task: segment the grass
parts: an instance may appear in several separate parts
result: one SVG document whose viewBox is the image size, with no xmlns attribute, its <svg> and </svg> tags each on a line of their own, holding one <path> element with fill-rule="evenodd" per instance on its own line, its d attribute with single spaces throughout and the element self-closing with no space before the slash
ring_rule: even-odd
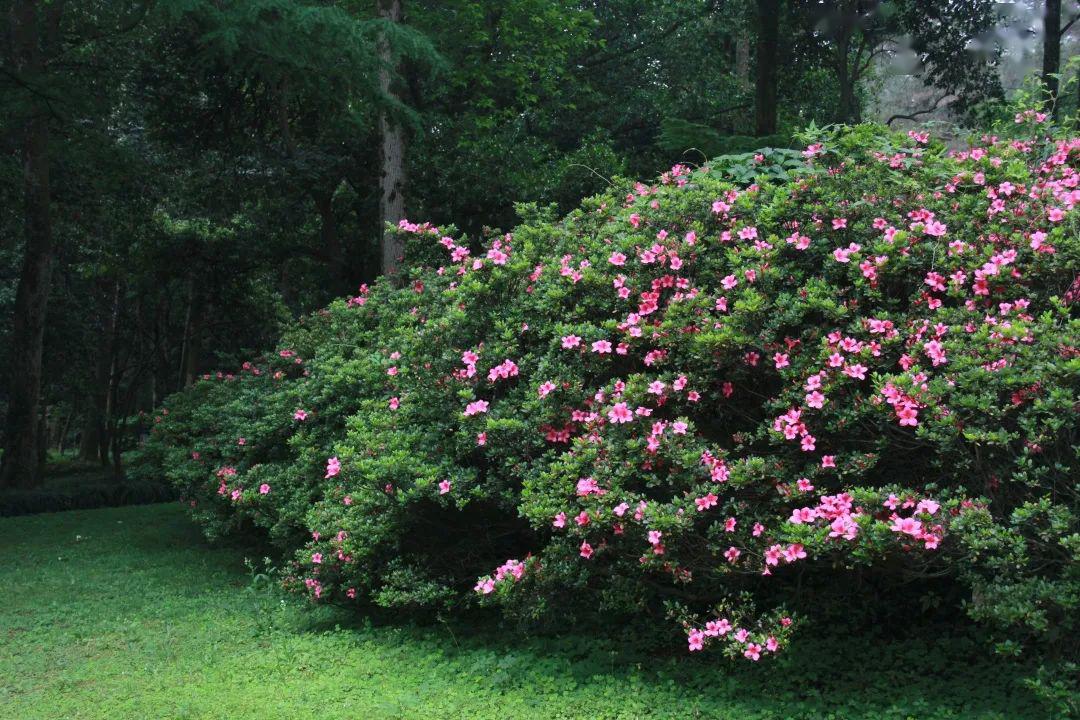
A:
<svg viewBox="0 0 1080 720">
<path fill-rule="evenodd" d="M 260 586 L 244 568 L 242 548 L 208 546 L 177 505 L 148 505 L 0 519 L 0 718 L 7 719 L 150 718 L 342 718 L 708 718 L 749 720 L 888 719 L 1016 720 L 1049 717 L 1013 681 L 1015 671 L 988 658 L 967 639 L 918 637 L 890 642 L 844 637 L 809 639 L 769 663 L 731 665 L 717 659 L 637 657 L 635 662 L 590 638 L 527 639 L 491 628 L 469 631 L 465 626 L 381 626 L 370 623 L 347 625 L 350 617 L 332 609 L 306 610 Z"/>
</svg>

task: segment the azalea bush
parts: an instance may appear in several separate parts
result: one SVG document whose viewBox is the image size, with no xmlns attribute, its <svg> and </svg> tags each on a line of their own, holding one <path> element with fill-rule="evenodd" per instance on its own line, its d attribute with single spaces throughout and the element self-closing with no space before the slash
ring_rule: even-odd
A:
<svg viewBox="0 0 1080 720">
<path fill-rule="evenodd" d="M 666 616 L 685 648 L 757 661 L 782 650 L 808 608 L 790 600 L 796 584 L 858 572 L 878 575 L 908 589 L 941 576 L 960 585 L 970 616 L 998 627 L 1005 651 L 1074 654 L 1080 544 L 1078 443 L 1080 211 L 1080 140 L 1051 136 L 1035 116 L 1017 117 L 1017 139 L 987 137 L 965 150 L 950 150 L 919 132 L 901 136 L 873 126 L 818 131 L 796 162 L 764 153 L 740 160 L 761 166 L 755 181 L 735 183 L 725 161 L 698 168 L 677 165 L 653 184 L 620 182 L 560 220 L 542 208 L 522 207 L 523 224 L 475 243 L 429 224 L 401 223 L 412 273 L 396 285 L 382 281 L 294 325 L 275 352 L 228 375 L 212 375 L 167 403 L 143 452 L 145 469 L 167 474 L 211 535 L 247 530 L 263 532 L 293 559 L 284 583 L 315 601 L 446 611 L 489 605 L 524 618 L 594 616 L 651 626 Z"/>
</svg>

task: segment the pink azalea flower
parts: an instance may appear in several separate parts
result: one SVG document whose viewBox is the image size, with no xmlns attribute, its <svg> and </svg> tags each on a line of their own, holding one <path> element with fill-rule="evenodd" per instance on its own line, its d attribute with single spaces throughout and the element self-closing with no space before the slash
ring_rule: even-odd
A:
<svg viewBox="0 0 1080 720">
<path fill-rule="evenodd" d="M 696 507 L 699 512 L 706 510 L 717 505 L 718 497 L 712 493 L 708 493 L 706 496 L 697 498 L 695 500 Z"/>
<path fill-rule="evenodd" d="M 912 518 L 895 518 L 890 528 L 894 532 L 902 533 L 913 536 L 917 536 L 923 533 L 923 527 L 921 522 Z"/>
<path fill-rule="evenodd" d="M 489 405 L 487 401 L 481 400 L 477 400 L 467 405 L 463 413 L 466 416 L 470 416 L 487 412 Z"/>
<path fill-rule="evenodd" d="M 303 421 L 307 419 L 308 415 L 306 411 L 302 409 L 297 409 L 294 413 L 293 418 L 298 421 Z"/>
<path fill-rule="evenodd" d="M 576 494 L 581 497 L 592 495 L 597 495 L 601 496 L 606 494 L 606 490 L 600 488 L 595 480 L 591 477 L 586 477 L 578 480 L 576 487 Z"/>
<path fill-rule="evenodd" d="M 264 495 L 269 493 L 271 489 L 269 484 L 264 483 L 259 486 L 259 493 Z"/>
<path fill-rule="evenodd" d="M 562 348 L 567 349 L 572 349 L 578 347 L 581 342 L 581 337 L 574 335 L 570 335 L 562 337 L 561 342 Z"/>
<path fill-rule="evenodd" d="M 582 542 L 579 551 L 579 555 L 586 559 L 590 559 L 594 552 L 592 546 L 587 542 Z"/>
<path fill-rule="evenodd" d="M 779 545 L 773 545 L 766 549 L 764 553 L 764 557 L 766 565 L 771 565 L 775 566 L 778 565 L 780 560 L 783 555 L 783 548 Z"/>
<path fill-rule="evenodd" d="M 846 375 L 855 379 L 865 379 L 868 368 L 866 366 L 859 364 L 845 366 L 843 371 Z"/>
<path fill-rule="evenodd" d="M 930 499 L 924 499 L 919 502 L 916 507 L 916 513 L 924 513 L 932 515 L 937 513 L 940 508 L 940 504 Z"/>
<path fill-rule="evenodd" d="M 725 551 L 724 556 L 728 561 L 730 563 L 735 563 L 741 554 L 741 552 L 737 547 L 731 546 Z"/>
<path fill-rule="evenodd" d="M 833 520 L 830 526 L 830 530 L 829 537 L 842 537 L 848 540 L 854 539 L 858 533 L 858 526 L 850 515 L 843 515 Z"/>
<path fill-rule="evenodd" d="M 335 456 L 328 459 L 325 478 L 330 478 L 336 476 L 340 473 L 341 467 L 339 459 Z"/>
<path fill-rule="evenodd" d="M 559 512 L 555 517 L 553 521 L 553 527 L 558 528 L 564 528 L 566 524 L 567 517 L 565 512 Z"/>
<path fill-rule="evenodd" d="M 935 220 L 930 220 L 924 227 L 924 233 L 931 236 L 939 237 L 943 236 L 947 233 L 947 229 L 946 225 Z"/>
<path fill-rule="evenodd" d="M 314 564 L 321 564 L 323 557 L 321 553 L 316 552 L 311 555 L 311 562 Z"/>
<path fill-rule="evenodd" d="M 688 641 L 689 651 L 693 652 L 702 650 L 705 635 L 700 629 L 694 629 L 689 632 Z"/>
<path fill-rule="evenodd" d="M 592 351 L 599 354 L 609 354 L 612 350 L 612 344 L 606 340 L 599 340 L 592 343 Z"/>
<path fill-rule="evenodd" d="M 633 414 L 625 402 L 621 402 L 614 405 L 608 413 L 608 417 L 611 422 L 618 424 L 631 422 L 633 418 Z"/>
<path fill-rule="evenodd" d="M 749 643 L 746 648 L 743 654 L 745 657 L 753 661 L 758 661 L 760 658 L 761 646 L 755 643 Z"/>
<path fill-rule="evenodd" d="M 549 394 L 556 389 L 557 386 L 551 381 L 546 381 L 542 383 L 538 389 L 538 393 L 540 398 L 544 398 Z"/>
<path fill-rule="evenodd" d="M 802 544 L 791 544 L 784 552 L 784 557 L 787 562 L 794 562 L 797 560 L 806 558 L 807 554 Z"/>
<path fill-rule="evenodd" d="M 445 479 L 440 481 L 438 485 L 440 495 L 446 494 L 450 492 L 452 484 L 449 480 Z"/>
</svg>

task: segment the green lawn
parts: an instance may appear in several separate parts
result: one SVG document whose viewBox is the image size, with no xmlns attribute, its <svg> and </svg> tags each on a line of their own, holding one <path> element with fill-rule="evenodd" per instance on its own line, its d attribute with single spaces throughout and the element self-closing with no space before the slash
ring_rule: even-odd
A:
<svg viewBox="0 0 1080 720">
<path fill-rule="evenodd" d="M 325 609 L 311 613 L 252 585 L 239 548 L 210 548 L 176 505 L 150 505 L 0 519 L 0 718 L 24 720 L 35 718 L 319 718 L 632 718 L 689 717 L 774 720 L 838 718 L 1040 718 L 1048 717 L 1010 679 L 1016 672 L 983 657 L 967 640 L 915 639 L 888 643 L 842 637 L 804 642 L 770 663 L 729 665 L 719 659 L 639 658 L 635 663 L 581 638 L 527 641 L 504 631 L 468 631 L 462 627 L 334 627 L 348 618 Z"/>
</svg>

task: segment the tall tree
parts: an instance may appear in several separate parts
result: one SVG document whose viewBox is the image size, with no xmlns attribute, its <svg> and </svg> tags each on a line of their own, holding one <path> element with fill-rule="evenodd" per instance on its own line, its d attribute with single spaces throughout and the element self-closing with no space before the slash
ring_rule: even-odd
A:
<svg viewBox="0 0 1080 720">
<path fill-rule="evenodd" d="M 1064 69 L 1061 62 L 1061 43 L 1071 28 L 1080 18 L 1080 7 L 1063 25 L 1063 7 L 1062 0 L 1045 0 L 1043 11 L 1043 53 L 1041 78 L 1048 92 L 1047 105 L 1052 107 L 1056 116 L 1059 112 L 1060 98 L 1060 74 Z M 1080 80 L 1076 91 L 1080 94 Z M 1080 100 L 1078 100 L 1078 112 L 1080 112 Z"/>
<path fill-rule="evenodd" d="M 780 0 L 757 0 L 757 20 L 755 108 L 755 135 L 762 136 L 775 134 L 777 130 L 777 85 Z"/>
<path fill-rule="evenodd" d="M 66 226 L 68 219 L 57 214 L 58 187 L 71 185 L 72 171 L 64 174 L 59 184 L 50 175 L 53 163 L 62 159 L 67 170 L 72 169 L 71 155 L 92 136 L 97 147 L 107 138 L 116 92 L 140 35 L 130 32 L 145 22 L 149 8 L 149 0 L 10 0 L 6 4 L 9 30 L 0 62 L 0 83 L 3 112 L 0 116 L 20 140 L 18 150 L 22 163 L 22 255 L 13 314 L 9 362 L 8 418 L 5 428 L 5 450 L 0 466 L 0 485 L 38 485 L 44 453 L 40 440 L 44 337 L 55 263 L 61 247 L 52 236 L 56 228 Z"/>
<path fill-rule="evenodd" d="M 405 164 L 405 139 L 404 130 L 400 122 L 392 116 L 390 107 L 384 106 L 379 113 L 379 131 L 381 139 L 380 164 L 380 221 L 382 270 L 384 274 L 393 275 L 398 273 L 404 249 L 403 242 L 398 235 L 387 231 L 387 223 L 396 225 L 404 216 Z M 379 71 L 379 89 L 387 99 L 396 100 L 392 84 L 394 58 L 390 41 L 384 31 L 379 38 L 379 57 L 381 64 Z M 387 23 L 400 24 L 402 20 L 402 0 L 378 0 L 378 16 Z"/>
<path fill-rule="evenodd" d="M 9 10 L 10 44 L 5 63 L 4 72 L 26 91 L 21 121 L 21 156 L 23 168 L 24 245 L 23 258 L 16 295 L 10 359 L 11 385 L 9 390 L 5 448 L 0 468 L 0 487 L 32 487 L 40 484 L 39 407 L 42 376 L 42 350 L 54 252 L 50 212 L 49 153 L 51 102 L 45 76 L 45 54 L 51 52 L 58 40 L 62 3 L 42 3 L 35 0 L 16 0 Z"/>
<path fill-rule="evenodd" d="M 1000 96 L 1001 90 L 996 68 L 1001 51 L 988 37 L 1001 17 L 995 0 L 952 0 L 948 2 L 930 3 L 919 0 L 797 0 L 805 25 L 813 30 L 813 35 L 827 43 L 831 57 L 830 63 L 838 86 L 837 121 L 850 123 L 862 121 L 862 108 L 858 92 L 861 81 L 873 70 L 875 59 L 893 54 L 903 42 L 909 43 L 922 64 L 919 73 L 925 84 L 940 89 L 938 104 L 949 100 L 953 109 L 964 112 L 980 99 Z M 976 53 L 974 46 L 984 46 L 989 48 Z"/>
<path fill-rule="evenodd" d="M 1059 89 L 1060 57 L 1061 37 L 1062 33 L 1061 22 L 1061 0 L 1045 0 L 1043 19 L 1043 37 L 1042 80 L 1048 93 L 1048 106 L 1053 107 L 1056 114 L 1056 101 Z"/>
</svg>

